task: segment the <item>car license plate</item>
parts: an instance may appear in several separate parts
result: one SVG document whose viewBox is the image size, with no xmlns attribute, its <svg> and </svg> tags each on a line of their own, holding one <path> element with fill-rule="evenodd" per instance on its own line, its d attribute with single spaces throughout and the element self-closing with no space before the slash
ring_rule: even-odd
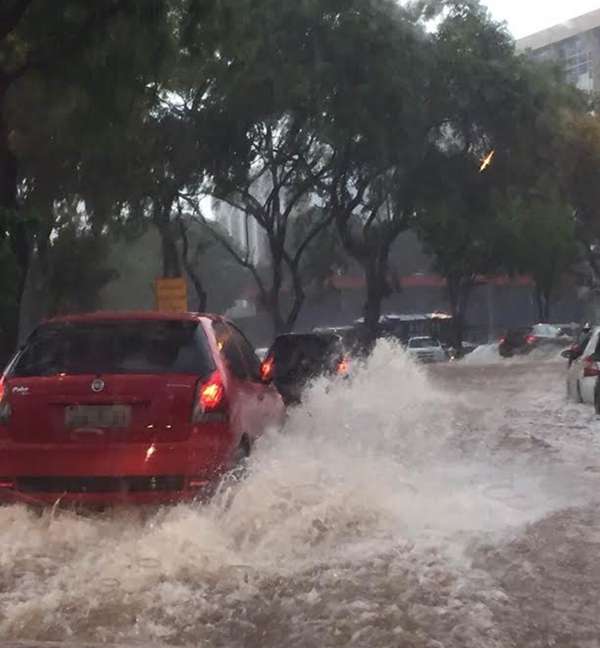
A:
<svg viewBox="0 0 600 648">
<path fill-rule="evenodd" d="M 69 428 L 125 428 L 129 427 L 131 418 L 131 407 L 127 405 L 103 405 L 99 406 L 68 406 L 65 410 L 65 425 Z"/>
</svg>

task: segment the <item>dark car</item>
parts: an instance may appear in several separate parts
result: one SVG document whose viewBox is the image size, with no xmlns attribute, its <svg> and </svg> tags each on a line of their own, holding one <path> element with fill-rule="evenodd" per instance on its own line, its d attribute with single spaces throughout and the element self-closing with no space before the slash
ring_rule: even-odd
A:
<svg viewBox="0 0 600 648">
<path fill-rule="evenodd" d="M 558 326 L 550 324 L 537 324 L 532 326 L 509 330 L 506 334 L 500 341 L 499 348 L 499 352 L 502 357 L 511 357 L 515 355 L 526 355 L 535 349 L 546 348 L 562 348 L 570 345 L 573 341 L 572 336 L 565 334 L 564 330 Z"/>
<path fill-rule="evenodd" d="M 316 378 L 323 375 L 332 376 L 340 375 L 347 376 L 349 367 L 349 362 L 343 342 L 339 335 L 328 333 L 313 333 L 303 334 L 289 334 L 278 336 L 271 347 L 263 364 L 263 371 L 267 372 L 266 379 L 272 378 L 286 404 L 296 404 L 301 402 L 302 393 L 308 384 Z"/>
<path fill-rule="evenodd" d="M 252 443 L 265 429 L 282 423 L 285 409 L 277 389 L 261 378 L 261 365 L 243 334 L 233 325 L 216 315 L 145 313 L 104 313 L 58 318 L 41 325 L 9 365 L 0 381 L 0 501 L 51 504 L 59 499 L 64 502 L 99 505 L 122 503 L 156 504 L 191 500 L 249 453 Z"/>
</svg>

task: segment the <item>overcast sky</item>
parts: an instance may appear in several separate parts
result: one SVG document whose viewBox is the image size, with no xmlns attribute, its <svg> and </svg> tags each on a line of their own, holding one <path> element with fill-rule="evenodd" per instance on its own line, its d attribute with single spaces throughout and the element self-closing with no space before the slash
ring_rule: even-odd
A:
<svg viewBox="0 0 600 648">
<path fill-rule="evenodd" d="M 483 0 L 483 4 L 487 5 L 492 14 L 496 19 L 506 21 L 515 38 L 523 37 L 594 10 L 600 8 L 600 0 Z"/>
</svg>

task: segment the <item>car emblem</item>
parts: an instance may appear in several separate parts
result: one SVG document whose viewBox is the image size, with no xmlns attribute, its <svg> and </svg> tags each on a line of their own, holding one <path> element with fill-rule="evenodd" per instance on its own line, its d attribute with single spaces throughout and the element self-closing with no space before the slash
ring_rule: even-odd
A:
<svg viewBox="0 0 600 648">
<path fill-rule="evenodd" d="M 98 393 L 104 390 L 105 384 L 103 380 L 99 378 L 93 380 L 91 384 L 91 388 L 93 392 Z"/>
<path fill-rule="evenodd" d="M 11 392 L 21 395 L 25 395 L 29 394 L 29 387 L 23 386 L 14 386 Z"/>
</svg>

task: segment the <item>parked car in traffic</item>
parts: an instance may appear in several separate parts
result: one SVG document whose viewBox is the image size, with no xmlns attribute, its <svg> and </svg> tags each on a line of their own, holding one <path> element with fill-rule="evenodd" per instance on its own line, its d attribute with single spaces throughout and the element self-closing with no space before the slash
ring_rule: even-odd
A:
<svg viewBox="0 0 600 648">
<path fill-rule="evenodd" d="M 350 361 L 349 356 L 339 335 L 330 333 L 317 333 L 313 332 L 303 334 L 293 333 L 278 336 L 271 347 L 263 364 L 263 369 L 267 373 L 266 377 L 271 378 L 282 396 L 286 404 L 297 404 L 301 402 L 303 392 L 310 382 L 320 376 L 333 376 L 347 377 L 349 373 Z"/>
<path fill-rule="evenodd" d="M 409 339 L 406 349 L 408 354 L 414 359 L 420 362 L 427 363 L 437 363 L 449 361 L 450 357 L 439 341 L 434 338 L 421 336 L 422 337 L 413 337 Z"/>
<path fill-rule="evenodd" d="M 595 327 L 592 331 L 588 341 L 583 349 L 576 344 L 561 354 L 571 362 L 567 374 L 567 396 L 576 402 L 594 405 L 598 414 L 600 413 L 600 327 Z"/>
<path fill-rule="evenodd" d="M 253 444 L 267 427 L 281 425 L 285 413 L 282 400 L 274 385 L 261 372 L 261 364 L 243 334 L 234 325 L 217 316 L 182 313 L 133 312 L 129 313 L 106 313 L 56 318 L 41 325 L 9 364 L 0 381 L 0 500 L 51 503 L 57 500 L 90 504 L 141 503 L 153 504 L 194 499 L 248 455 Z"/>
<path fill-rule="evenodd" d="M 553 348 L 559 349 L 568 346 L 573 343 L 573 337 L 565 332 L 560 326 L 549 324 L 536 324 L 536 325 L 509 330 L 499 343 L 499 352 L 502 357 L 511 357 L 515 355 L 525 355 L 536 349 L 544 348 L 548 349 Z"/>
</svg>

